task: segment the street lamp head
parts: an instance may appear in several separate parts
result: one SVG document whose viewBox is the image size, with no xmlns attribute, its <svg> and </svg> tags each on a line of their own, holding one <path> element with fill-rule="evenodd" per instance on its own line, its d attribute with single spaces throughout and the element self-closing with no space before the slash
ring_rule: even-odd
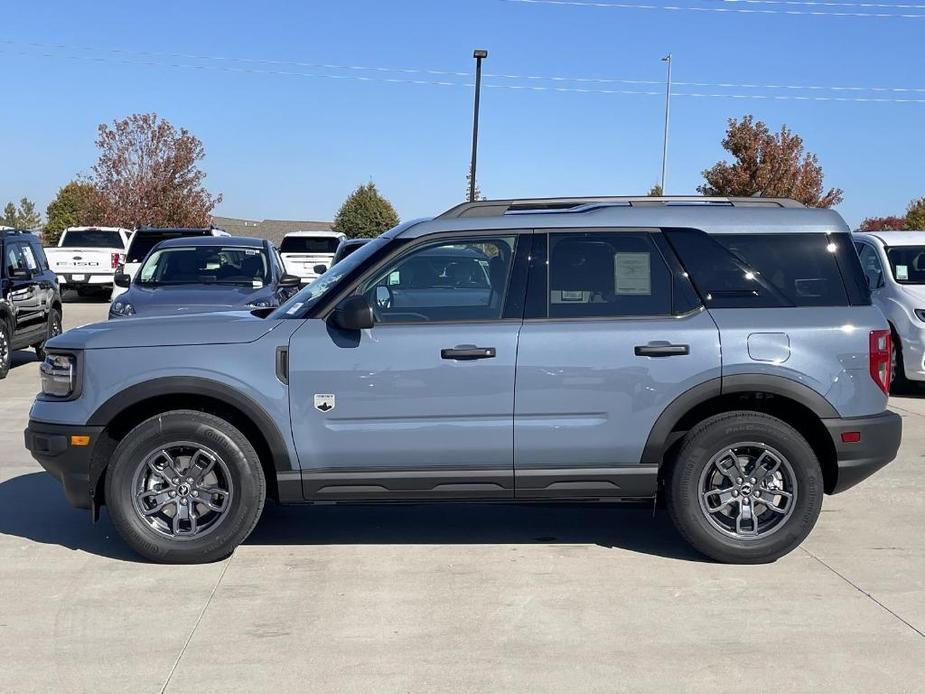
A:
<svg viewBox="0 0 925 694">
<path fill-rule="evenodd" d="M 661 58 L 661 61 L 664 62 L 671 62 L 672 56 L 670 53 L 669 54 Z"/>
<path fill-rule="evenodd" d="M 473 54 L 474 59 L 483 59 L 488 57 L 488 51 L 484 49 L 476 49 Z"/>
</svg>

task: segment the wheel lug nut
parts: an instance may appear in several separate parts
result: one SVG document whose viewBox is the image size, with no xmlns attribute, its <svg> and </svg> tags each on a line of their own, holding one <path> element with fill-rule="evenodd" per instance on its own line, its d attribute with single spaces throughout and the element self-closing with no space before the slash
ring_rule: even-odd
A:
<svg viewBox="0 0 925 694">
<path fill-rule="evenodd" d="M 744 480 L 740 477 L 736 479 L 736 483 L 739 484 L 741 484 L 743 481 Z"/>
<path fill-rule="evenodd" d="M 733 497 L 737 497 L 739 495 L 739 491 L 734 489 L 732 493 Z"/>
<path fill-rule="evenodd" d="M 187 477 L 186 480 L 189 483 L 193 482 L 193 479 L 191 477 Z"/>
<path fill-rule="evenodd" d="M 199 493 L 198 491 L 194 490 L 192 493 L 193 496 L 198 497 Z"/>
<path fill-rule="evenodd" d="M 171 497 L 176 497 L 176 491 L 171 491 L 170 494 Z"/>
<path fill-rule="evenodd" d="M 750 502 L 748 498 L 745 498 L 744 501 L 744 503 L 746 506 L 749 505 Z"/>
<path fill-rule="evenodd" d="M 179 479 L 175 477 L 175 478 L 172 479 L 172 481 L 175 485 L 176 484 L 179 482 Z"/>
<path fill-rule="evenodd" d="M 754 493 L 754 495 L 756 498 L 760 497 L 760 491 L 756 490 Z"/>
<path fill-rule="evenodd" d="M 755 484 L 757 480 L 754 477 L 750 479 L 750 483 L 753 484 Z"/>
</svg>

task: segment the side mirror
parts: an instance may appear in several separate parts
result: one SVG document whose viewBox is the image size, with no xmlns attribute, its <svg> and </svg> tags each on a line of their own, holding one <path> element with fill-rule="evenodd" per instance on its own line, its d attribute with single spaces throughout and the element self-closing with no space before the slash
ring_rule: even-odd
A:
<svg viewBox="0 0 925 694">
<path fill-rule="evenodd" d="M 31 278 L 32 274 L 30 270 L 25 268 L 9 268 L 9 277 L 12 279 L 22 279 L 27 280 Z"/>
<path fill-rule="evenodd" d="M 374 324 L 374 317 L 372 308 L 366 298 L 361 295 L 354 295 L 344 299 L 336 306 L 331 319 L 335 325 L 343 329 L 352 331 L 372 328 Z"/>
<path fill-rule="evenodd" d="M 113 281 L 115 285 L 122 288 L 126 288 L 130 287 L 131 283 L 131 279 L 130 275 L 123 273 L 118 273 L 114 275 Z"/>
<path fill-rule="evenodd" d="M 326 272 L 328 268 L 323 264 L 318 264 L 313 267 L 313 272 L 314 272 L 319 275 L 320 275 Z"/>
<path fill-rule="evenodd" d="M 279 286 L 282 288 L 295 288 L 300 286 L 301 281 L 299 277 L 294 275 L 288 274 L 283 274 L 279 281 Z"/>
</svg>

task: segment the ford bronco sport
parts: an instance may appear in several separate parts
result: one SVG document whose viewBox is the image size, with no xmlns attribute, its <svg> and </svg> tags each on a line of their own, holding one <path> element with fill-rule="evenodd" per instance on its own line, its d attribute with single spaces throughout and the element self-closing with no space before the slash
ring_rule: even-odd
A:
<svg viewBox="0 0 925 694">
<path fill-rule="evenodd" d="M 894 459 L 902 436 L 899 416 L 885 410 L 890 379 L 890 332 L 884 316 L 873 306 L 848 228 L 836 211 L 806 208 L 786 199 L 580 198 L 463 203 L 432 220 L 404 223 L 365 245 L 276 309 L 117 321 L 75 329 L 51 341 L 24 441 L 36 459 L 62 483 L 70 503 L 97 512 L 105 503 L 117 530 L 131 547 L 150 560 L 184 563 L 212 561 L 227 556 L 254 529 L 267 496 L 282 503 L 459 500 L 519 502 L 663 499 L 680 533 L 697 549 L 720 562 L 770 562 L 797 547 L 817 521 L 825 493 L 840 493 Z"/>
</svg>

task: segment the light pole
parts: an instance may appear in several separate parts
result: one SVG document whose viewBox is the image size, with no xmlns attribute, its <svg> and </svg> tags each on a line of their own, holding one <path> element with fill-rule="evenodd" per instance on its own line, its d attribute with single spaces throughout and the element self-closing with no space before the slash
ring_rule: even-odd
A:
<svg viewBox="0 0 925 694">
<path fill-rule="evenodd" d="M 667 195 L 666 186 L 666 177 L 669 129 L 670 107 L 672 80 L 672 56 L 670 53 L 660 60 L 667 63 L 667 76 L 664 127 L 663 144 L 661 175 L 660 185 L 662 195 Z"/>
<path fill-rule="evenodd" d="M 470 169 L 469 194 L 469 202 L 473 202 L 475 198 L 477 157 L 478 134 L 479 122 L 480 98 L 481 68 L 482 60 L 488 57 L 488 51 L 483 49 L 478 49 L 473 52 L 473 57 L 476 61 L 476 68 L 473 125 L 472 146 Z"/>
</svg>

